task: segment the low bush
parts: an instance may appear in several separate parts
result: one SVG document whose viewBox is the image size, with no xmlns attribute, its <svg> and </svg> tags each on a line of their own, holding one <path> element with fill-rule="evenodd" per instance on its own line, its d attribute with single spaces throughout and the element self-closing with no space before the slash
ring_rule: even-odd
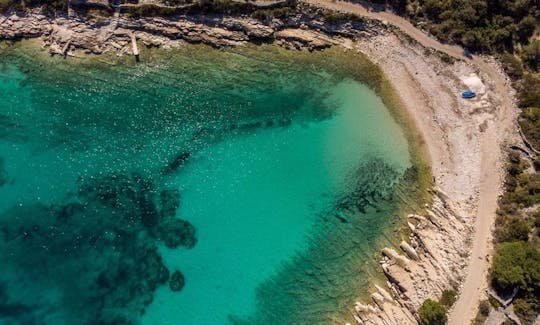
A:
<svg viewBox="0 0 540 325">
<path fill-rule="evenodd" d="M 490 305 L 488 301 L 489 300 L 481 300 L 479 304 L 479 313 L 483 315 L 484 316 L 488 316 L 490 312 Z"/>
<path fill-rule="evenodd" d="M 457 297 L 457 294 L 455 290 L 444 290 L 439 301 L 439 302 L 447 308 L 451 307 L 455 302 Z"/>
<path fill-rule="evenodd" d="M 520 115 L 519 122 L 520 126 L 528 141 L 536 148 L 540 148 L 540 106 L 536 107 L 530 107 L 523 109 Z"/>
<path fill-rule="evenodd" d="M 15 5 L 15 1 L 13 0 L 0 0 L 0 13 L 4 12 Z"/>
<path fill-rule="evenodd" d="M 531 227 L 531 223 L 527 217 L 519 215 L 504 215 L 497 218 L 496 223 L 496 227 L 494 233 L 495 242 L 527 241 L 528 239 Z"/>
<path fill-rule="evenodd" d="M 293 8 L 289 7 L 281 7 L 283 8 L 267 9 L 260 9 L 253 12 L 252 15 L 255 18 L 261 20 L 276 18 L 282 19 L 287 17 L 293 12 Z"/>
<path fill-rule="evenodd" d="M 532 107 L 540 107 L 540 75 L 530 73 L 526 73 L 523 78 L 518 87 L 518 102 L 519 106 L 523 108 Z"/>
<path fill-rule="evenodd" d="M 513 309 L 515 313 L 524 325 L 532 325 L 535 321 L 537 316 L 540 312 L 540 307 L 539 303 L 533 300 L 517 299 L 513 303 Z"/>
<path fill-rule="evenodd" d="M 521 55 L 524 62 L 530 69 L 537 71 L 540 69 L 540 40 L 536 40 L 529 44 L 530 45 L 525 46 Z"/>
<path fill-rule="evenodd" d="M 521 61 L 515 56 L 511 54 L 507 53 L 505 53 L 499 57 L 499 59 L 505 71 L 512 80 L 516 80 L 522 77 L 524 72 L 523 69 Z"/>
<path fill-rule="evenodd" d="M 440 303 L 436 301 L 430 299 L 426 299 L 418 311 L 418 315 L 420 320 L 423 325 L 442 325 L 446 323 L 447 319 L 446 310 L 444 306 Z"/>
<path fill-rule="evenodd" d="M 489 315 L 491 309 L 488 300 L 481 300 L 479 304 L 479 308 L 476 316 L 472 323 L 474 325 L 480 325 L 484 324 Z"/>
</svg>

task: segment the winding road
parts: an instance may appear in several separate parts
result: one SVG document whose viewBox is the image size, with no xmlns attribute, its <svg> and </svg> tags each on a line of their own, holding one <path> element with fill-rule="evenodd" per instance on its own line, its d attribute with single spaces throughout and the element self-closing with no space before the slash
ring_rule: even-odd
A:
<svg viewBox="0 0 540 325">
<path fill-rule="evenodd" d="M 482 174 L 478 197 L 478 202 L 471 250 L 466 278 L 462 284 L 462 289 L 456 303 L 450 311 L 449 318 L 449 325 L 459 325 L 470 324 L 476 314 L 479 303 L 487 286 L 487 276 L 490 264 L 486 257 L 491 254 L 492 248 L 491 237 L 491 229 L 495 220 L 499 191 L 502 185 L 501 171 L 503 167 L 502 151 L 493 147 L 493 141 L 483 141 L 482 146 L 482 155 L 481 162 Z M 405 19 L 387 11 L 371 11 L 361 4 L 340 1 L 322 0 L 302 0 L 312 5 L 341 12 L 350 13 L 386 22 L 400 29 L 425 47 L 430 47 L 459 59 L 464 59 L 464 50 L 460 46 L 443 44 L 418 29 Z M 503 128 L 511 128 L 515 123 L 513 98 L 509 95 L 510 87 L 504 77 L 492 66 L 479 57 L 474 56 L 469 61 L 485 74 L 493 84 L 493 92 L 501 96 L 500 102 L 494 115 L 494 121 Z M 489 135 L 485 138 L 500 136 L 495 128 L 488 128 Z"/>
</svg>

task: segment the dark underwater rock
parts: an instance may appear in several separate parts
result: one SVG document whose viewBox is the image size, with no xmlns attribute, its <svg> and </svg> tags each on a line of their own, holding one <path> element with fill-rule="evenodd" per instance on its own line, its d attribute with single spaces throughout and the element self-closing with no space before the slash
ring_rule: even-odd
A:
<svg viewBox="0 0 540 325">
<path fill-rule="evenodd" d="M 168 189 L 161 191 L 160 195 L 161 211 L 161 215 L 163 219 L 175 217 L 176 212 L 180 205 L 180 194 L 179 190 L 175 189 Z"/>
<path fill-rule="evenodd" d="M 183 167 L 191 155 L 189 152 L 181 152 L 181 153 L 177 155 L 170 161 L 166 167 L 162 169 L 162 174 L 167 175 L 172 173 Z"/>
<path fill-rule="evenodd" d="M 175 292 L 181 291 L 185 284 L 185 280 L 184 275 L 178 270 L 172 273 L 169 283 L 169 285 L 170 289 Z"/>
<path fill-rule="evenodd" d="M 110 209 L 113 217 L 121 218 L 126 225 L 125 229 L 129 229 L 132 231 L 138 231 L 141 226 L 151 228 L 157 225 L 160 215 L 154 202 L 156 194 L 151 181 L 135 173 L 131 175 L 122 174 L 118 175 L 114 174 L 96 178 L 91 178 L 82 181 L 79 190 L 79 196 L 88 203 L 95 206 L 98 205 L 97 209 Z"/>
<path fill-rule="evenodd" d="M 180 246 L 183 246 L 187 248 L 191 248 L 195 245 L 197 241 L 196 234 L 196 230 L 192 224 L 182 219 L 175 218 L 168 220 L 164 221 L 159 230 L 160 238 L 165 244 L 169 248 L 176 248 Z"/>
<path fill-rule="evenodd" d="M 168 281 L 169 277 L 169 270 L 165 266 L 162 259 L 161 255 L 159 255 L 156 249 L 148 250 L 142 260 L 141 271 L 143 274 L 147 284 L 151 288 L 152 292 L 159 285 L 164 284 Z"/>
<path fill-rule="evenodd" d="M 79 183 L 78 199 L 58 205 L 48 206 L 39 203 L 13 207 L 0 217 L 0 264 L 19 272 L 21 282 L 26 281 L 39 286 L 45 297 L 48 290 L 60 293 L 58 302 L 39 301 L 40 306 L 68 316 L 68 323 L 93 324 L 136 324 L 138 317 L 153 300 L 155 289 L 168 283 L 170 274 L 157 248 L 157 241 L 162 240 L 171 248 L 182 246 L 191 248 L 197 243 L 195 228 L 187 221 L 175 218 L 176 210 L 179 206 L 180 191 L 174 189 L 156 190 L 151 181 L 137 174 L 118 174 L 87 178 Z M 16 290 L 8 293 L 0 291 L 0 295 L 12 294 L 13 304 L 0 306 L 0 313 L 11 315 L 16 324 L 39 316 L 26 307 L 28 296 L 17 296 Z M 178 287 L 181 281 L 176 274 L 175 282 Z"/>
<path fill-rule="evenodd" d="M 357 180 L 352 184 L 350 184 L 348 190 L 339 197 L 335 204 L 336 209 L 354 212 L 366 213 L 369 207 L 376 209 L 382 202 L 392 200 L 393 190 L 401 177 L 395 169 L 379 159 L 372 159 L 361 166 L 357 169 L 355 176 L 350 178 Z"/>
</svg>

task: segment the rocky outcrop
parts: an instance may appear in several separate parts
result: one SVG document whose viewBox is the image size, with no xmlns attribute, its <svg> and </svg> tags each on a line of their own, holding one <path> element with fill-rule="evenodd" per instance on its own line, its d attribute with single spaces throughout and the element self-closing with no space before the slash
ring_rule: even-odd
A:
<svg viewBox="0 0 540 325">
<path fill-rule="evenodd" d="M 403 254 L 392 248 L 387 247 L 382 250 L 383 257 L 381 265 L 388 280 L 386 289 L 376 286 L 377 291 L 371 295 L 372 304 L 366 304 L 356 303 L 355 308 L 357 314 L 355 318 L 359 324 L 407 324 L 416 323 L 415 316 L 416 311 L 425 299 L 437 297 L 445 290 L 455 286 L 463 275 L 467 257 L 467 251 L 463 244 L 465 234 L 470 233 L 468 227 L 458 215 L 454 209 L 444 198 L 444 194 L 439 192 L 431 208 L 426 210 L 427 218 L 416 215 L 408 215 L 409 226 L 412 231 L 408 241 L 402 241 L 400 245 Z"/>
<path fill-rule="evenodd" d="M 45 47 L 49 49 L 51 54 L 71 55 L 73 50 L 81 50 L 86 53 L 99 54 L 107 52 L 115 52 L 121 54 L 132 54 L 131 37 L 149 47 L 166 47 L 179 46 L 183 42 L 207 44 L 216 47 L 237 46 L 252 42 L 274 42 L 285 47 L 294 49 L 307 48 L 311 50 L 322 49 L 342 42 L 342 37 L 350 37 L 375 33 L 381 29 L 376 22 L 353 22 L 347 21 L 326 23 L 317 12 L 292 15 L 282 20 L 275 19 L 260 21 L 247 16 L 207 15 L 181 15 L 169 18 L 151 17 L 130 18 L 122 15 L 105 18 L 91 19 L 79 15 L 48 17 L 43 15 L 37 9 L 20 16 L 15 13 L 0 17 L 0 40 L 12 40 L 41 37 Z"/>
<path fill-rule="evenodd" d="M 176 291 L 181 291 L 184 286 L 185 282 L 185 280 L 184 275 L 178 270 L 172 273 L 169 283 L 169 288 L 170 286 L 171 291 L 178 292 Z"/>
</svg>

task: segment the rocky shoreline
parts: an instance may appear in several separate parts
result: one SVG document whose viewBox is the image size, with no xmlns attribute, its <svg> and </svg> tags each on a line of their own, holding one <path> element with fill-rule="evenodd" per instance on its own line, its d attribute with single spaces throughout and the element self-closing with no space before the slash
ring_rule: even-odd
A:
<svg viewBox="0 0 540 325">
<path fill-rule="evenodd" d="M 52 55 L 76 56 L 80 53 L 95 54 L 114 53 L 118 55 L 136 55 L 136 44 L 143 44 L 148 47 L 173 48 L 186 43 L 202 43 L 216 47 L 241 45 L 249 43 L 274 43 L 289 49 L 302 49 L 317 50 L 336 45 L 362 52 L 379 64 L 391 59 L 380 42 L 397 47 L 393 56 L 405 55 L 406 59 L 386 64 L 385 74 L 395 64 L 401 64 L 395 76 L 406 78 L 400 83 L 411 82 L 407 89 L 402 89 L 399 81 L 392 82 L 393 87 L 406 93 L 400 96 L 403 101 L 412 98 L 415 88 L 424 91 L 441 90 L 439 100 L 424 99 L 425 110 L 418 109 L 417 118 L 429 120 L 418 124 L 429 123 L 433 129 L 424 131 L 422 135 L 437 137 L 438 141 L 426 145 L 441 147 L 430 151 L 435 182 L 434 202 L 426 211 L 425 216 L 408 215 L 410 235 L 401 242 L 400 248 L 384 248 L 381 266 L 388 280 L 386 289 L 376 285 L 376 291 L 371 295 L 372 303 L 356 303 L 354 317 L 359 324 L 413 324 L 417 322 L 416 311 L 426 298 L 437 299 L 443 290 L 458 287 L 465 275 L 480 181 L 478 174 L 481 139 L 487 137 L 486 130 L 495 130 L 492 121 L 495 114 L 492 108 L 498 101 L 489 88 L 482 98 L 487 103 L 474 108 L 474 112 L 463 114 L 461 109 L 470 107 L 454 98 L 448 87 L 459 89 L 461 84 L 456 75 L 477 72 L 467 63 L 447 62 L 420 45 L 412 43 L 393 27 L 379 21 L 356 18 L 326 22 L 318 9 L 311 8 L 281 19 L 276 18 L 259 20 L 247 15 L 182 15 L 169 18 L 147 17 L 136 19 L 118 15 L 104 19 L 88 19 L 77 14 L 52 18 L 42 15 L 38 8 L 19 16 L 14 13 L 0 17 L 0 40 L 14 41 L 29 38 L 39 38 Z M 409 59 L 412 63 L 412 68 L 427 68 L 431 71 L 415 75 L 405 68 Z M 460 158 L 456 157 L 466 146 L 471 151 Z M 460 192 L 460 187 L 468 184 L 469 188 Z M 446 89 L 431 89 L 435 84 Z M 447 81 L 451 86 L 440 86 Z M 404 69 L 403 75 L 399 75 L 399 69 Z M 419 57 L 406 57 L 412 53 Z"/>
<path fill-rule="evenodd" d="M 380 30 L 379 23 L 371 21 L 344 21 L 327 24 L 317 11 L 290 16 L 285 19 L 267 19 L 263 22 L 246 15 L 235 16 L 223 15 L 184 15 L 167 18 L 151 17 L 133 18 L 116 15 L 105 19 L 88 19 L 81 15 L 61 16 L 53 18 L 42 14 L 38 8 L 20 15 L 16 13 L 0 16 L 0 40 L 12 41 L 30 38 L 40 38 L 51 54 L 64 55 L 74 55 L 75 51 L 81 51 L 87 54 L 101 54 L 109 52 L 126 55 L 136 54 L 132 45 L 132 38 L 148 47 L 160 47 L 167 48 L 179 46 L 184 42 L 197 44 L 201 43 L 215 47 L 238 46 L 248 43 L 275 43 L 290 49 L 301 49 L 318 50 L 342 43 L 344 39 L 364 35 L 370 35 Z"/>
</svg>

